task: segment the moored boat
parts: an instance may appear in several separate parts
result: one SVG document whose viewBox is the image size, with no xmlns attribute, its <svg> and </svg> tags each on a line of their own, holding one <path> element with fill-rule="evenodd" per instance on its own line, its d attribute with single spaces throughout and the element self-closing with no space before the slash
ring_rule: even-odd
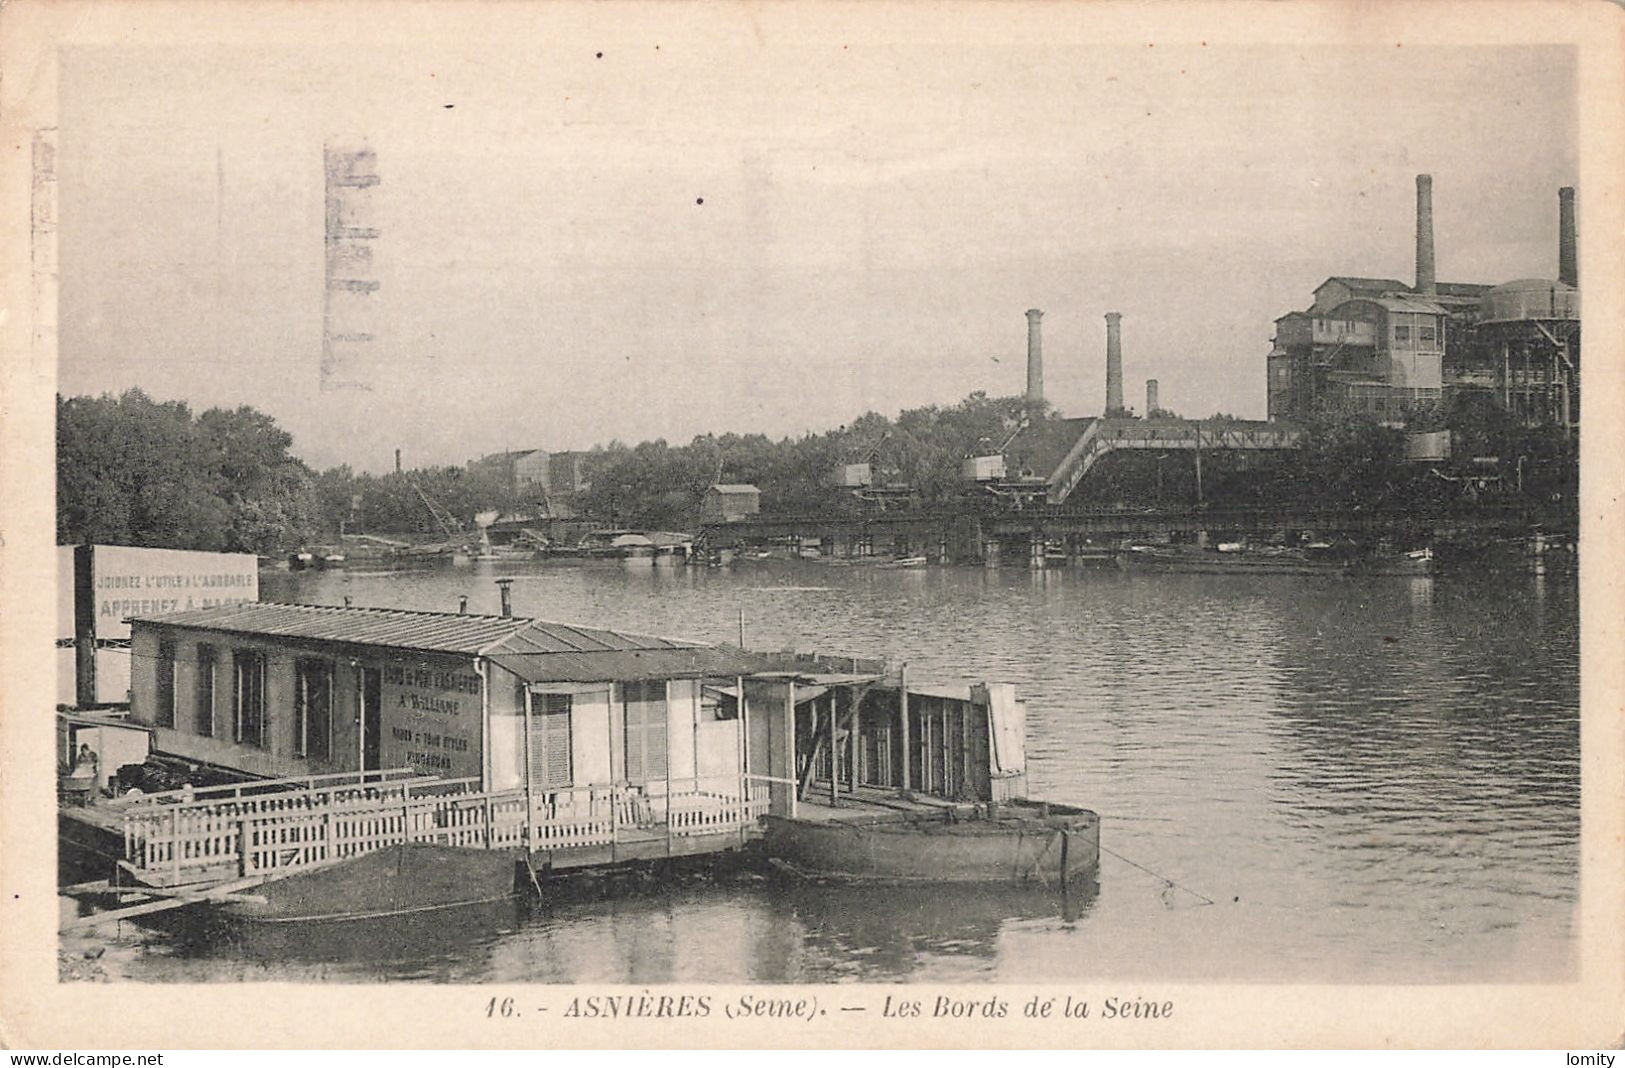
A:
<svg viewBox="0 0 1625 1068">
<path fill-rule="evenodd" d="M 266 923 L 351 920 L 395 916 L 488 903 L 512 896 L 517 891 L 517 859 L 510 853 L 416 842 L 406 842 L 318 868 L 296 872 L 229 897 L 215 906 L 224 914 L 238 920 Z"/>
<path fill-rule="evenodd" d="M 908 683 L 905 673 L 853 671 L 842 675 L 838 663 L 803 668 L 796 703 L 796 804 L 763 816 L 764 848 L 769 857 L 803 875 L 866 881 L 1063 885 L 1095 880 L 1099 863 L 1099 820 L 1094 811 L 1026 799 L 1025 710 L 1010 684 L 924 685 Z"/>
<path fill-rule="evenodd" d="M 1226 544 L 1215 550 L 1192 547 L 1134 546 L 1118 556 L 1118 564 L 1126 570 L 1171 573 L 1209 574 L 1371 576 L 1431 575 L 1433 558 L 1428 548 L 1405 553 L 1361 551 L 1320 544 L 1297 547 L 1271 547 L 1255 548 Z"/>
<path fill-rule="evenodd" d="M 1063 886 L 1097 878 L 1099 858 L 1099 819 L 1095 813 L 1075 807 L 1018 801 L 1002 805 L 957 806 L 937 811 L 892 811 L 882 808 L 823 819 L 788 819 L 769 815 L 764 818 L 766 848 L 771 856 L 791 864 L 796 871 L 859 880 L 971 883 L 1032 883 Z"/>
</svg>

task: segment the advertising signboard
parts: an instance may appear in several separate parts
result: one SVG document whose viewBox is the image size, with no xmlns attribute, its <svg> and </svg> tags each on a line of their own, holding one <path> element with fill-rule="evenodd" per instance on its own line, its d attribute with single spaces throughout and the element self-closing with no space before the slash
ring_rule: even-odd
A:
<svg viewBox="0 0 1625 1068">
<path fill-rule="evenodd" d="M 422 772 L 448 778 L 481 777 L 482 769 L 480 731 L 482 707 L 480 678 L 470 663 L 447 662 L 419 664 L 392 661 L 383 665 L 381 696 L 383 730 L 381 767 L 410 766 Z"/>
<path fill-rule="evenodd" d="M 66 698 L 59 664 L 59 700 L 84 706 L 128 701 L 130 679 L 129 618 L 241 602 L 258 600 L 258 557 L 250 554 L 99 545 L 59 548 L 58 565 L 59 644 L 70 637 L 74 643 L 67 651 L 76 659 L 71 696 Z"/>
</svg>

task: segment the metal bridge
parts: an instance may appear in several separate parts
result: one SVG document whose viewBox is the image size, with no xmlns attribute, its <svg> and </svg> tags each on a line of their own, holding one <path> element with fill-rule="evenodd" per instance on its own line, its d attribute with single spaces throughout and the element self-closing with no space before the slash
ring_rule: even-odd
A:
<svg viewBox="0 0 1625 1068">
<path fill-rule="evenodd" d="M 1521 501 L 1506 501 L 1382 508 L 1338 507 L 1285 503 L 1269 506 L 1213 508 L 1195 507 L 1134 509 L 1041 505 L 1015 510 L 935 508 L 851 516 L 825 514 L 759 515 L 730 523 L 713 523 L 702 530 L 712 543 L 734 542 L 761 545 L 793 539 L 817 541 L 835 555 L 863 555 L 922 551 L 939 559 L 972 559 L 990 538 L 1050 538 L 1127 539 L 1203 532 L 1249 534 L 1310 530 L 1321 534 L 1434 536 L 1476 535 L 1507 536 L 1539 531 L 1567 537 L 1577 530 L 1577 518 L 1572 508 Z"/>
<path fill-rule="evenodd" d="M 1194 451 L 1198 482 L 1201 476 L 1202 451 L 1279 451 L 1299 448 L 1301 431 L 1285 424 L 1257 421 L 1208 421 L 1102 418 L 1091 421 L 1047 480 L 1047 500 L 1052 505 L 1064 503 L 1092 467 L 1110 452 L 1121 450 L 1174 451 Z"/>
</svg>

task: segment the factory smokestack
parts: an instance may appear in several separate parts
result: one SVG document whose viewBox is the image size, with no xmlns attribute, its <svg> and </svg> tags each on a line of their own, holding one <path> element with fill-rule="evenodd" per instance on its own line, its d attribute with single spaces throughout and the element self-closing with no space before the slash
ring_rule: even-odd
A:
<svg viewBox="0 0 1625 1068">
<path fill-rule="evenodd" d="M 1415 292 L 1425 295 L 1435 295 L 1436 285 L 1432 200 L 1432 180 L 1429 174 L 1416 175 L 1416 271 Z"/>
<path fill-rule="evenodd" d="M 394 469 L 397 474 L 401 473 L 402 467 L 401 450 L 398 448 L 394 450 Z"/>
<path fill-rule="evenodd" d="M 1150 418 L 1159 410 L 1158 393 L 1158 380 L 1149 378 L 1146 382 L 1146 408 L 1145 417 Z"/>
<path fill-rule="evenodd" d="M 1574 200 L 1575 190 L 1571 187 L 1564 187 L 1559 190 L 1560 225 L 1559 244 L 1559 281 L 1578 288 L 1578 268 L 1577 237 Z"/>
<path fill-rule="evenodd" d="M 1107 333 L 1107 389 L 1105 414 L 1109 416 L 1121 414 L 1124 408 L 1123 399 L 1123 386 L 1120 330 L 1121 314 L 1117 312 L 1106 313 Z"/>
<path fill-rule="evenodd" d="M 1040 322 L 1043 312 L 1037 309 L 1029 309 L 1026 314 L 1028 325 L 1027 383 L 1026 396 L 1028 401 L 1039 402 L 1043 400 L 1043 377 L 1041 331 Z"/>
</svg>

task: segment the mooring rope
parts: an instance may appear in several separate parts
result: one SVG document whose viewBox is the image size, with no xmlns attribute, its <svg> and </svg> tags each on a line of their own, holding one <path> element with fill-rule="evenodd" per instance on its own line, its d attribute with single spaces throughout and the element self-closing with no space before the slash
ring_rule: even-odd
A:
<svg viewBox="0 0 1625 1068">
<path fill-rule="evenodd" d="M 1179 883 L 1172 879 L 1104 846 L 1100 846 L 1100 851 L 1108 854 L 1162 881 L 1165 885 L 1163 900 L 1168 907 L 1173 907 L 1167 896 L 1167 890 L 1172 889 L 1181 890 L 1199 899 L 1203 905 L 1214 905 L 1215 901 L 1203 894 Z"/>
</svg>

